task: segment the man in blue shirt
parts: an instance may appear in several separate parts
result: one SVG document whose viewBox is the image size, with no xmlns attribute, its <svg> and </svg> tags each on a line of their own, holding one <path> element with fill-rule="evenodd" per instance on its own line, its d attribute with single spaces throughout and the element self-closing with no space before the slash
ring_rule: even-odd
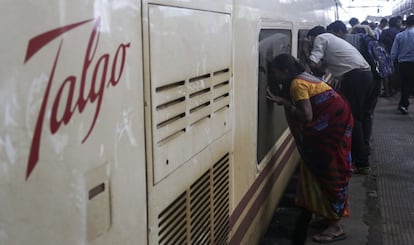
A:
<svg viewBox="0 0 414 245">
<path fill-rule="evenodd" d="M 402 32 L 398 33 L 395 38 L 392 46 L 390 55 L 393 61 L 397 61 L 400 73 L 401 83 L 401 95 L 398 107 L 398 110 L 403 114 L 408 114 L 409 98 L 410 93 L 414 90 L 414 15 L 410 15 L 406 21 L 407 28 Z"/>
</svg>

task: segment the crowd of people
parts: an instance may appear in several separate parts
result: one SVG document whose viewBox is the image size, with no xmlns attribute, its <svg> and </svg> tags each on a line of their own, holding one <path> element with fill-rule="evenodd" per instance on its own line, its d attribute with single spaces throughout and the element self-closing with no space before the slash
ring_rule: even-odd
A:
<svg viewBox="0 0 414 245">
<path fill-rule="evenodd" d="M 373 115 L 378 96 L 388 97 L 400 90 L 400 100 L 397 107 L 401 114 L 408 114 L 409 98 L 414 87 L 414 15 L 407 17 L 405 22 L 399 17 L 383 18 L 377 26 L 367 22 L 360 23 L 356 18 L 349 19 L 350 29 L 342 21 L 335 21 L 326 27 L 316 26 L 308 32 L 304 51 L 306 62 L 299 61 L 289 54 L 279 54 L 271 63 L 274 81 L 282 91 L 277 93 L 269 88 L 267 94 L 269 100 L 285 107 L 288 123 L 302 159 L 299 172 L 298 194 L 296 200 L 296 204 L 320 217 L 321 232 L 312 237 L 315 242 L 325 243 L 345 239 L 345 233 L 340 222 L 341 218 L 349 216 L 348 187 L 351 174 L 368 174 L 369 170 L 370 140 L 372 131 Z M 332 74 L 340 84 L 334 87 L 324 82 L 321 77 L 325 72 Z M 387 59 L 392 62 L 386 63 Z"/>
</svg>

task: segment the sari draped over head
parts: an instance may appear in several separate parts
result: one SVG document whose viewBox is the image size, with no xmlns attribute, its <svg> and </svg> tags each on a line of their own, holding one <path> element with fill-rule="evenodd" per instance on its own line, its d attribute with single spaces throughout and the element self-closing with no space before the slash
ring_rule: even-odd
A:
<svg viewBox="0 0 414 245">
<path fill-rule="evenodd" d="M 300 122 L 291 117 L 288 117 L 288 123 L 302 158 L 299 171 L 298 193 L 296 199 L 296 204 L 310 211 L 327 219 L 334 220 L 338 220 L 342 217 L 349 216 L 349 207 L 348 198 L 349 194 L 348 185 L 352 173 L 351 146 L 351 137 L 353 122 L 352 114 L 347 101 L 339 94 L 322 81 L 307 73 L 302 73 L 293 80 L 290 91 L 291 97 L 294 102 L 308 97 L 312 106 L 313 118 L 312 122 L 306 123 Z"/>
</svg>

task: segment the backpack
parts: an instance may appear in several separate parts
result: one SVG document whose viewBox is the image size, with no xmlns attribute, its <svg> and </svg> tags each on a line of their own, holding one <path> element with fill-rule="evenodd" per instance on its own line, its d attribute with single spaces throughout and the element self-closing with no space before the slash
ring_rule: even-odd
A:
<svg viewBox="0 0 414 245">
<path fill-rule="evenodd" d="M 394 71 L 394 67 L 393 62 L 385 48 L 384 44 L 367 35 L 363 35 L 361 42 L 361 53 L 370 65 L 372 70 L 381 78 L 385 78 L 391 75 Z"/>
</svg>

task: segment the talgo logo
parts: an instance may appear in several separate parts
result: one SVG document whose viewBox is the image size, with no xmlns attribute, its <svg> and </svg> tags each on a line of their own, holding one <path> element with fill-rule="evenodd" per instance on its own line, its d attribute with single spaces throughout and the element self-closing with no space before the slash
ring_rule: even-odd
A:
<svg viewBox="0 0 414 245">
<path fill-rule="evenodd" d="M 46 110 L 50 101 L 51 109 L 50 123 L 49 124 L 51 133 L 54 134 L 59 130 L 62 124 L 67 125 L 76 111 L 80 114 L 89 106 L 95 105 L 95 112 L 91 124 L 88 131 L 84 137 L 82 143 L 86 141 L 90 135 L 96 123 L 100 111 L 105 89 L 116 86 L 119 82 L 123 73 L 126 57 L 127 48 L 130 48 L 130 43 L 120 43 L 113 57 L 108 53 L 104 53 L 99 56 L 96 51 L 99 44 L 99 38 L 100 34 L 99 30 L 101 22 L 100 17 L 87 20 L 54 29 L 41 34 L 32 38 L 28 44 L 24 63 L 26 63 L 40 50 L 47 47 L 48 44 L 63 34 L 88 23 L 92 23 L 93 27 L 86 47 L 81 74 L 75 74 L 69 75 L 62 81 L 55 81 L 54 77 L 56 69 L 59 65 L 60 52 L 64 44 L 64 37 L 60 42 L 53 62 L 45 91 L 36 123 L 27 165 L 26 176 L 26 181 L 35 167 L 39 159 L 39 152 L 44 119 Z M 55 94 L 51 94 L 51 86 L 60 86 Z M 61 100 L 63 94 L 66 95 L 66 101 Z M 62 112 L 58 113 L 58 108 L 64 108 Z M 88 77 L 91 81 L 86 81 Z M 60 105 L 64 103 L 63 107 Z"/>
</svg>

